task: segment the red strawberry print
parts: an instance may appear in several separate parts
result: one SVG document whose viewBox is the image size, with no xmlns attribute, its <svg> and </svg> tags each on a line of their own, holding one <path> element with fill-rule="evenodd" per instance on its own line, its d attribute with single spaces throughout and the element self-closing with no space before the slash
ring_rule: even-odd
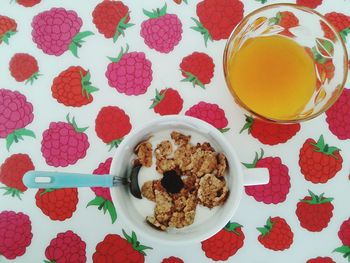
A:
<svg viewBox="0 0 350 263">
<path fill-rule="evenodd" d="M 225 132 L 229 130 L 229 128 L 227 128 L 228 122 L 227 117 L 226 119 L 225 113 L 217 104 L 213 104 L 202 101 L 195 105 L 194 105 L 186 111 L 185 115 L 197 118 L 202 120 L 205 121 L 221 131 L 221 132 Z"/>
<path fill-rule="evenodd" d="M 265 227 L 258 227 L 257 230 L 261 233 L 258 237 L 258 241 L 266 248 L 276 251 L 281 251 L 287 249 L 292 245 L 293 241 L 293 233 L 290 227 L 287 222 L 283 218 L 279 217 L 268 217 Z"/>
<path fill-rule="evenodd" d="M 64 189 L 39 189 L 35 196 L 36 202 L 37 207 L 41 209 L 42 212 L 46 215 L 52 220 L 56 220 L 63 221 L 69 218 L 71 218 L 76 209 L 78 201 L 78 192 L 76 188 L 66 188 Z"/>
<path fill-rule="evenodd" d="M 188 4 L 188 0 L 173 0 L 173 2 L 175 2 L 177 4 L 181 4 L 182 2 L 186 4 Z"/>
<path fill-rule="evenodd" d="M 123 2 L 119 1 L 103 1 L 96 6 L 92 14 L 93 18 L 93 22 L 100 33 L 102 34 L 107 38 L 112 38 L 115 43 L 120 35 L 124 36 L 125 35 L 124 31 L 135 24 L 129 23 L 130 19 L 129 9 Z"/>
<path fill-rule="evenodd" d="M 0 256 L 3 256 L 8 259 L 14 259 L 17 257 L 21 256 L 26 252 L 26 248 L 30 245 L 33 236 L 31 222 L 29 217 L 21 212 L 17 213 L 13 211 L 0 211 Z"/>
<path fill-rule="evenodd" d="M 199 20 L 192 18 L 196 25 L 196 26 L 190 28 L 201 33 L 204 37 L 205 45 L 207 45 L 208 40 L 214 40 L 227 39 L 231 33 L 238 23 L 242 20 L 244 11 L 244 6 L 242 2 L 238 0 L 204 0 L 197 4 L 196 12 Z"/>
<path fill-rule="evenodd" d="M 52 95 L 58 102 L 63 104 L 67 106 L 78 107 L 89 104 L 93 101 L 92 93 L 98 90 L 96 87 L 92 86 L 90 80 L 91 76 L 90 72 L 86 70 L 80 66 L 72 66 L 62 72 L 56 77 L 54 78 L 53 83 L 51 87 Z"/>
<path fill-rule="evenodd" d="M 47 260 L 44 260 L 44 263 L 85 263 L 87 259 L 86 254 L 86 243 L 81 239 L 79 235 L 70 230 L 63 233 L 59 233 L 54 239 L 52 239 L 48 247 L 46 248 L 45 253 Z"/>
<path fill-rule="evenodd" d="M 13 77 L 14 77 L 16 81 L 21 82 L 25 81 L 25 85 L 26 84 L 30 82 L 31 85 L 41 74 L 39 74 L 39 69 L 37 61 L 34 57 L 28 54 L 24 53 L 16 53 L 11 59 L 9 65 L 10 72 Z"/>
<path fill-rule="evenodd" d="M 109 188 L 98 187 L 94 187 L 90 189 L 92 189 L 96 196 L 96 198 L 90 201 L 87 205 L 87 207 L 90 206 L 97 206 L 99 211 L 103 209 L 104 214 L 108 211 L 109 214 L 111 218 L 112 224 L 116 221 L 117 217 L 117 215 L 114 204 L 113 204 Z M 105 162 L 99 164 L 98 168 L 96 168 L 93 172 L 93 174 L 100 175 L 102 175 L 109 174 L 112 158 L 108 158 Z"/>
<path fill-rule="evenodd" d="M 17 91 L 13 91 L 5 89 L 0 89 L 0 138 L 6 138 L 6 147 L 8 151 L 13 143 L 23 139 L 24 136 L 27 136 L 35 138 L 35 134 L 30 130 L 24 128 L 33 121 L 33 107 L 31 103 L 27 101 L 26 97 Z"/>
<path fill-rule="evenodd" d="M 320 39 L 318 39 L 318 42 L 317 47 L 315 46 L 311 48 L 311 49 L 307 47 L 305 48 L 307 53 L 309 54 L 316 64 L 316 66 L 320 80 L 323 84 L 326 80 L 330 81 L 334 76 L 335 71 L 335 67 L 333 61 L 334 60 L 329 57 L 334 55 L 334 46 L 332 42 L 328 40 Z"/>
<path fill-rule="evenodd" d="M 347 219 L 347 220 L 343 222 L 338 233 L 338 235 L 343 244 L 349 247 L 350 247 L 350 218 Z"/>
<path fill-rule="evenodd" d="M 183 100 L 177 90 L 171 88 L 167 88 L 160 91 L 156 90 L 156 95 L 154 99 L 152 99 L 153 102 L 149 109 L 153 109 L 155 113 L 157 113 L 160 115 L 168 115 L 177 114 L 182 110 L 183 104 Z"/>
<path fill-rule="evenodd" d="M 85 42 L 84 37 L 85 38 L 94 34 L 90 31 L 79 32 L 82 26 L 82 20 L 75 11 L 62 8 L 53 8 L 35 15 L 32 22 L 32 38 L 37 47 L 47 54 L 51 55 L 60 56 L 68 50 L 70 50 L 74 56 L 78 57 L 78 48 L 81 47 L 83 42 Z"/>
<path fill-rule="evenodd" d="M 311 8 L 315 8 L 322 4 L 323 0 L 296 0 L 296 4 L 298 5 L 305 6 Z"/>
<path fill-rule="evenodd" d="M 15 34 L 16 34 L 17 30 L 17 24 L 15 20 L 6 16 L 4 16 L 0 15 L 0 45 L 3 41 L 5 44 L 9 44 L 9 38 Z"/>
<path fill-rule="evenodd" d="M 334 261 L 329 257 L 316 257 L 318 258 L 313 258 L 308 260 L 306 263 L 337 263 Z"/>
<path fill-rule="evenodd" d="M 319 232 L 328 226 L 328 224 L 333 215 L 332 211 L 334 207 L 331 202 L 334 198 L 327 198 L 322 195 L 318 196 L 309 190 L 310 196 L 306 196 L 297 203 L 296 214 L 302 227 L 312 232 Z"/>
<path fill-rule="evenodd" d="M 252 135 L 254 138 L 258 139 L 261 143 L 269 145 L 275 145 L 281 143 L 285 143 L 299 132 L 300 128 L 300 124 L 282 124 L 274 123 L 263 121 L 259 119 L 250 117 L 246 115 L 246 123 L 243 127 L 240 132 L 242 133 L 244 130 L 248 130 L 248 133 Z"/>
<path fill-rule="evenodd" d="M 103 241 L 97 244 L 95 253 L 93 255 L 93 263 L 113 262 L 114 263 L 143 263 L 145 260 L 144 256 L 146 256 L 144 250 L 153 248 L 146 246 L 142 245 L 137 239 L 136 233 L 132 231 L 132 236 L 127 235 L 125 231 L 122 230 L 124 237 L 123 239 L 120 235 L 114 234 L 109 234 L 105 237 Z"/>
<path fill-rule="evenodd" d="M 320 62 L 316 60 L 316 67 L 322 80 L 324 79 L 328 79 L 329 81 L 332 79 L 333 79 L 335 71 L 335 66 L 332 59 L 325 59 L 320 61 L 323 61 L 321 62 Z"/>
<path fill-rule="evenodd" d="M 199 52 L 195 52 L 183 58 L 180 67 L 183 76 L 186 78 L 181 81 L 187 82 L 191 82 L 194 88 L 197 85 L 204 89 L 205 88 L 205 84 L 209 84 L 214 75 L 214 68 L 215 66 L 211 57 L 204 53 Z"/>
<path fill-rule="evenodd" d="M 71 121 L 68 114 L 66 118 L 67 122 L 51 122 L 48 129 L 43 132 L 43 138 L 41 144 L 41 151 L 44 158 L 47 164 L 56 167 L 65 167 L 69 165 L 75 164 L 79 159 L 83 159 L 86 155 L 86 152 L 90 145 L 87 136 L 84 132 L 86 131 L 88 127 L 83 128 L 79 128 L 76 123 L 74 116 Z"/>
<path fill-rule="evenodd" d="M 326 120 L 328 124 L 330 130 L 338 139 L 343 140 L 350 139 L 350 89 L 344 89 L 338 100 L 334 103 L 332 107 L 326 111 Z"/>
<path fill-rule="evenodd" d="M 181 259 L 177 257 L 171 256 L 172 257 L 165 258 L 160 262 L 162 263 L 183 263 L 185 262 Z"/>
<path fill-rule="evenodd" d="M 299 164 L 301 171 L 305 178 L 305 179 L 314 183 L 326 183 L 329 179 L 333 178 L 342 167 L 343 160 L 338 148 L 325 144 L 324 139 L 322 134 L 317 142 L 310 138 L 306 140 L 300 150 L 299 157 Z"/>
<path fill-rule="evenodd" d="M 317 38 L 317 42 L 315 46 L 311 48 L 307 47 L 305 47 L 306 51 L 308 52 L 310 56 L 314 58 L 314 60 L 318 60 L 319 58 L 316 56 L 322 55 L 321 59 L 322 58 L 324 59 L 328 57 L 333 57 L 334 55 L 334 45 L 330 40 L 321 38 Z"/>
<path fill-rule="evenodd" d="M 23 184 L 22 179 L 25 173 L 28 171 L 34 170 L 35 168 L 30 157 L 26 154 L 13 154 L 4 161 L 0 168 L 0 182 L 6 185 L 6 187 L 0 187 L 6 190 L 5 195 L 10 195 L 13 197 L 15 196 L 21 199 L 20 196 L 23 192 L 27 190 L 27 187 Z"/>
<path fill-rule="evenodd" d="M 25 7 L 32 7 L 40 3 L 42 1 L 40 0 L 15 0 L 16 2 L 17 3 Z"/>
<path fill-rule="evenodd" d="M 108 106 L 100 109 L 95 121 L 95 130 L 98 136 L 102 141 L 108 145 L 110 145 L 111 149 L 114 147 L 118 147 L 124 136 L 128 134 L 132 128 L 129 117 L 123 110 L 116 106 Z"/>
<path fill-rule="evenodd" d="M 335 32 L 334 34 L 334 30 L 337 30 L 335 29 L 334 29 L 328 24 L 323 21 L 320 21 L 320 23 L 322 30 L 324 33 L 325 38 L 329 39 L 333 41 L 335 41 L 337 38 Z"/>
<path fill-rule="evenodd" d="M 290 28 L 297 27 L 299 24 L 299 20 L 292 12 L 288 11 L 284 11 L 282 12 L 278 12 L 275 17 L 269 19 L 269 23 L 272 25 L 278 25 L 284 28 L 284 30 L 279 34 L 281 34 L 292 37 L 294 36 L 289 30 Z"/>
<path fill-rule="evenodd" d="M 344 255 L 343 256 L 343 257 L 348 259 L 348 262 L 350 262 L 350 217 L 345 221 L 343 222 L 338 233 L 338 237 L 339 237 L 342 243 L 342 246 L 339 247 L 334 250 L 334 252 L 338 252 Z"/>
<path fill-rule="evenodd" d="M 145 93 L 150 85 L 152 81 L 152 65 L 150 61 L 146 58 L 145 53 L 141 52 L 128 52 L 128 45 L 124 53 L 123 47 L 117 58 L 113 58 L 109 57 L 111 61 L 107 68 L 105 75 L 107 77 L 109 86 L 115 88 L 118 92 L 123 93 L 127 95 L 140 95 Z"/>
<path fill-rule="evenodd" d="M 162 53 L 167 53 L 171 52 L 174 48 L 180 41 L 182 37 L 182 24 L 177 15 L 173 14 L 166 14 L 167 5 L 166 4 L 160 9 L 158 8 L 152 12 L 143 9 L 143 12 L 149 19 L 141 23 L 141 37 L 143 37 L 145 43 L 149 48 L 154 49 Z"/>
<path fill-rule="evenodd" d="M 342 13 L 336 12 L 332 12 L 330 13 L 326 13 L 324 16 L 327 21 L 332 24 L 339 33 L 343 40 L 346 42 L 346 38 L 347 36 L 350 32 L 350 16 L 348 16 Z M 322 22 L 321 21 L 321 26 L 324 32 L 324 36 L 332 40 L 335 40 L 335 36 L 332 30 L 329 26 Z"/>
<path fill-rule="evenodd" d="M 262 158 L 264 153 L 261 149 L 261 153 L 260 158 L 256 152 L 255 158 L 252 164 L 243 163 L 248 168 L 268 168 L 270 177 L 268 184 L 255 186 L 246 186 L 245 189 L 246 194 L 253 197 L 256 201 L 265 203 L 266 204 L 277 204 L 285 201 L 288 194 L 291 186 L 290 181 L 290 177 L 288 171 L 288 167 L 282 163 L 280 157 L 268 157 Z"/>
<path fill-rule="evenodd" d="M 237 223 L 229 222 L 225 227 L 213 236 L 206 240 L 202 242 L 202 249 L 205 253 L 207 257 L 215 261 L 219 261 L 220 260 L 224 261 L 233 255 L 237 253 L 237 252 L 243 245 L 245 237 L 241 229 L 241 225 Z"/>
<path fill-rule="evenodd" d="M 290 28 L 295 27 L 299 25 L 299 21 L 297 17 L 291 12 L 287 11 L 283 11 L 285 12 L 279 12 L 277 15 L 279 19 L 276 24 L 280 25 L 280 26 L 284 27 L 287 32 Z"/>
</svg>

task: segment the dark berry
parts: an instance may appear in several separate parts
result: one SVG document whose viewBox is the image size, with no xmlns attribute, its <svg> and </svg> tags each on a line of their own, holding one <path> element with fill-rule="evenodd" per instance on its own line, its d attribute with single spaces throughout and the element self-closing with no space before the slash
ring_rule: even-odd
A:
<svg viewBox="0 0 350 263">
<path fill-rule="evenodd" d="M 161 185 L 165 188 L 168 193 L 172 193 L 174 194 L 180 192 L 181 190 L 184 186 L 184 184 L 181 178 L 177 173 L 175 170 L 172 170 L 164 172 L 163 177 L 161 180 Z"/>
</svg>

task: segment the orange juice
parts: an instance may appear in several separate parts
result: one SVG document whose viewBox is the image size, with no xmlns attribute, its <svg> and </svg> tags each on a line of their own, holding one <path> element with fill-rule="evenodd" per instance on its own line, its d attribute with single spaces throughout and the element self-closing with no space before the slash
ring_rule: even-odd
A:
<svg viewBox="0 0 350 263">
<path fill-rule="evenodd" d="M 248 108 L 254 112 L 268 118 L 282 120 L 287 120 L 297 115 L 302 111 L 312 96 L 314 92 L 316 84 L 316 73 L 314 63 L 312 59 L 308 54 L 303 47 L 291 39 L 283 36 L 275 35 L 269 36 L 252 38 L 247 40 L 240 49 L 232 54 L 227 63 L 227 69 L 228 79 L 234 92 L 241 102 Z"/>
</svg>

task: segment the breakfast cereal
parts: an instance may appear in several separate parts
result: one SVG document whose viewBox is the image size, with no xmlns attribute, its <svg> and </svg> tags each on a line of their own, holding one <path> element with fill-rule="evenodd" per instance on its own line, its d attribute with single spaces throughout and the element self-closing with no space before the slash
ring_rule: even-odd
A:
<svg viewBox="0 0 350 263">
<path fill-rule="evenodd" d="M 193 224 L 196 213 L 196 209 L 198 205 L 212 209 L 213 207 L 220 206 L 225 202 L 229 194 L 229 190 L 225 180 L 225 172 L 227 168 L 227 160 L 223 153 L 216 152 L 214 148 L 207 142 L 192 144 L 190 135 L 186 135 L 173 130 L 170 134 L 171 140 L 163 140 L 158 143 L 152 152 L 153 145 L 147 140 L 140 143 L 136 148 L 135 152 L 138 162 L 146 167 L 150 167 L 152 163 L 152 158 L 155 159 L 155 172 L 162 175 L 161 179 L 145 181 L 140 189 L 143 197 L 155 203 L 153 214 L 146 217 L 146 221 L 155 228 L 164 231 L 169 227 L 180 228 Z"/>
</svg>

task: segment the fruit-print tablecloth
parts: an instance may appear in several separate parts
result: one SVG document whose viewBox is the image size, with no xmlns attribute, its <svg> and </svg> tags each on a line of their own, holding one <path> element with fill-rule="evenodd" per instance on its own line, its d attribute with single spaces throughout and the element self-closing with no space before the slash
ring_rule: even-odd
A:
<svg viewBox="0 0 350 263">
<path fill-rule="evenodd" d="M 94 262 L 206 263 L 215 260 L 240 263 L 319 262 L 350 262 L 350 89 L 345 89 L 339 100 L 326 114 L 306 123 L 281 126 L 246 117 L 234 102 L 225 84 L 222 67 L 222 53 L 229 34 L 242 17 L 261 6 L 280 2 L 271 0 L 169 0 L 77 1 L 61 0 L 2 0 L 0 4 L 0 224 L 0 262 L 42 262 L 71 263 Z M 154 243 L 130 229 L 127 222 L 122 222 L 111 201 L 109 190 L 101 188 L 87 189 L 26 189 L 21 180 L 24 173 L 31 169 L 102 174 L 108 173 L 115 148 L 132 129 L 158 116 L 169 114 L 184 114 L 203 119 L 222 131 L 236 149 L 242 161 L 250 167 L 268 167 L 271 181 L 267 186 L 247 187 L 238 211 L 224 229 L 206 241 L 184 247 L 180 246 L 169 247 Z M 305 4 L 325 15 L 335 26 L 350 44 L 350 0 L 296 0 L 300 4 Z M 281 23 L 288 27 L 288 19 L 281 13 Z"/>
</svg>

